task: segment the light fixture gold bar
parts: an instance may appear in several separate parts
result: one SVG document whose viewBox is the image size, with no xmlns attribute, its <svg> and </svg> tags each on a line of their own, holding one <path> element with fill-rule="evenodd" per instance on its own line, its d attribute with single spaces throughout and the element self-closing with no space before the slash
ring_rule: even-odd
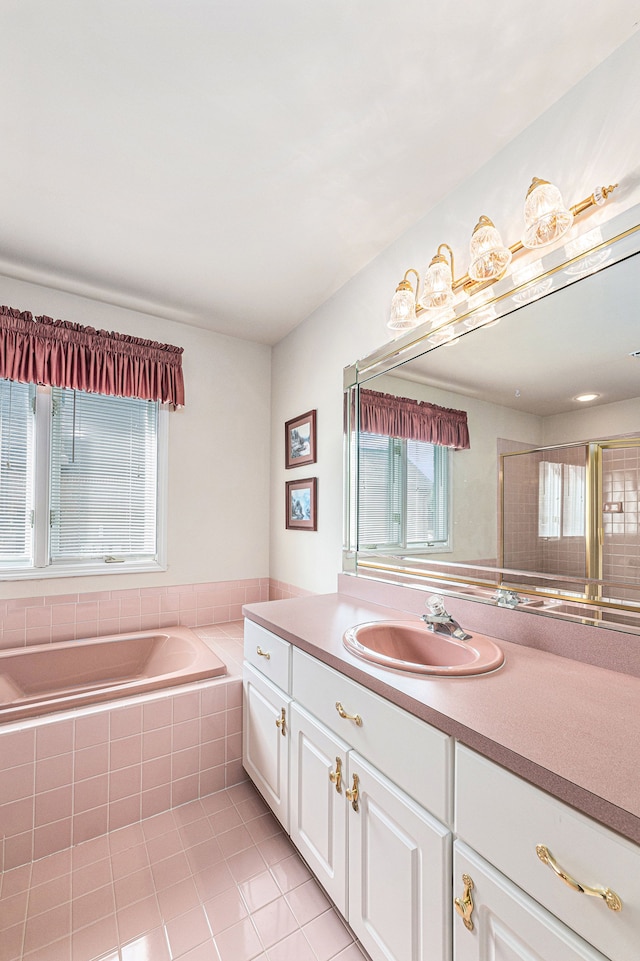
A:
<svg viewBox="0 0 640 961">
<path fill-rule="evenodd" d="M 455 293 L 461 289 L 468 293 L 476 293 L 496 282 L 500 277 L 492 278 L 483 282 L 474 281 L 467 272 L 456 280 L 453 265 L 453 252 L 447 244 L 441 244 L 438 248 L 438 256 L 443 247 L 447 250 L 451 258 L 452 289 Z M 598 188 L 588 197 L 569 208 L 575 219 L 593 206 L 601 206 L 608 197 L 619 186 L 617 183 L 606 187 Z M 520 239 L 508 247 L 514 257 L 526 248 Z M 426 309 L 416 302 L 416 314 L 423 313 Z"/>
</svg>

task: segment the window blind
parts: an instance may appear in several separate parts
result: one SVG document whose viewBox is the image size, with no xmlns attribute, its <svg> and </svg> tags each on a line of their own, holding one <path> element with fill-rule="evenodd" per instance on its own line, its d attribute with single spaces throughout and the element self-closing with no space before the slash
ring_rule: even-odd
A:
<svg viewBox="0 0 640 961">
<path fill-rule="evenodd" d="M 359 500 L 358 523 L 358 545 L 360 549 L 372 549 L 398 545 L 401 539 L 402 479 L 401 444 L 396 439 L 375 433 L 359 432 Z"/>
<path fill-rule="evenodd" d="M 18 564 L 31 561 L 33 554 L 33 532 L 35 436 L 34 413 L 35 386 L 2 379 L 0 383 L 0 562 Z"/>
<path fill-rule="evenodd" d="M 359 432 L 359 486 L 358 545 L 360 549 L 385 549 L 393 547 L 433 546 L 447 543 L 449 535 L 448 470 L 448 449 L 431 443 L 415 440 L 404 440 L 375 433 Z"/>
<path fill-rule="evenodd" d="M 448 456 L 447 449 L 440 446 L 418 441 L 407 440 L 407 453 L 406 544 L 438 544 L 448 541 L 448 483 L 447 472 Z"/>
<path fill-rule="evenodd" d="M 52 413 L 50 499 L 51 512 L 50 555 L 52 563 L 81 558 L 103 558 L 116 561 L 121 558 L 154 556 L 156 552 L 157 452 L 158 403 L 133 398 L 113 397 L 66 389 L 52 388 Z"/>
</svg>

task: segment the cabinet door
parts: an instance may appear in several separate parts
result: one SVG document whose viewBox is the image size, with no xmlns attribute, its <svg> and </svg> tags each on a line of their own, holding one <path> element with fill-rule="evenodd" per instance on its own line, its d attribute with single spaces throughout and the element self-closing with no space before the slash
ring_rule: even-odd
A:
<svg viewBox="0 0 640 961">
<path fill-rule="evenodd" d="M 291 699 L 246 663 L 243 667 L 243 762 L 246 770 L 285 829 L 289 829 L 288 802 L 289 712 Z"/>
<path fill-rule="evenodd" d="M 451 946 L 451 836 L 448 830 L 358 755 L 352 751 L 348 758 L 349 791 L 354 791 L 354 778 L 357 778 L 358 800 L 349 805 L 349 923 L 374 961 L 449 961 Z"/>
<path fill-rule="evenodd" d="M 466 878 L 472 880 L 473 886 L 469 891 L 473 907 L 469 920 L 473 926 L 470 931 L 456 912 L 454 923 L 454 961 L 573 961 L 608 961 L 605 957 L 579 937 L 465 845 L 457 841 L 454 846 L 454 897 L 464 900 Z M 467 898 L 467 914 L 470 908 Z"/>
<path fill-rule="evenodd" d="M 291 706 L 290 790 L 290 833 L 292 839 L 324 888 L 342 913 L 346 915 L 347 901 L 346 876 L 347 843 L 346 839 L 347 811 L 345 792 L 346 766 L 348 745 L 296 704 Z"/>
</svg>

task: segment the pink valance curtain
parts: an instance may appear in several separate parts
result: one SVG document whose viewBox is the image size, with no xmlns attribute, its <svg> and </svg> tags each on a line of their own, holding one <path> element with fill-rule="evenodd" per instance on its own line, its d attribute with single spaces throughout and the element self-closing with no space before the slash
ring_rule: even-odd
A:
<svg viewBox="0 0 640 961">
<path fill-rule="evenodd" d="M 360 392 L 360 429 L 365 432 L 427 442 L 457 449 L 470 449 L 470 444 L 467 419 L 467 412 L 458 410 L 445 408 L 429 403 L 377 392 L 362 388 Z"/>
<path fill-rule="evenodd" d="M 0 310 L 0 377 L 12 380 L 164 402 L 179 407 L 184 405 L 184 386 L 182 368 L 182 348 L 117 333 L 109 332 L 43 316 L 34 317 L 30 312 L 2 306 Z"/>
</svg>

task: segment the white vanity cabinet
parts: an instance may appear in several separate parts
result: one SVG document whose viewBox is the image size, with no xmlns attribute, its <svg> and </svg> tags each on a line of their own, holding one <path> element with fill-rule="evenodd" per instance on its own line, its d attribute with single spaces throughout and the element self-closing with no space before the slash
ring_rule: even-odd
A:
<svg viewBox="0 0 640 961">
<path fill-rule="evenodd" d="M 462 916 L 454 916 L 453 953 L 454 961 L 558 961 L 608 961 L 605 957 L 584 941 L 464 844 L 456 840 L 454 847 L 454 894 L 464 906 L 465 923 Z"/>
<path fill-rule="evenodd" d="M 372 691 L 247 620 L 245 638 L 243 743 L 245 768 L 374 961 L 584 961 L 637 961 L 640 957 L 640 848 L 462 744 L 453 739 Z"/>
<path fill-rule="evenodd" d="M 243 762 L 246 770 L 286 830 L 289 825 L 289 750 L 291 645 L 253 622 L 246 619 L 244 635 L 243 698 Z"/>
<path fill-rule="evenodd" d="M 597 951 L 576 957 L 599 957 L 597 950 L 611 961 L 637 961 L 640 956 L 640 848 L 560 801 L 459 743 L 456 748 L 456 784 L 455 829 L 458 838 L 480 855 L 528 896 L 548 910 L 544 914 L 556 930 L 556 918 Z M 485 892 L 472 874 L 479 898 L 486 902 Z M 565 956 L 541 952 L 545 961 Z M 454 961 L 467 961 L 467 955 L 463 954 Z M 459 871 L 454 884 L 460 886 Z"/>
<path fill-rule="evenodd" d="M 290 836 L 305 860 L 343 915 L 347 917 L 347 812 L 345 792 L 348 788 L 347 777 L 347 757 L 350 746 L 331 732 L 295 702 L 291 707 L 290 746 Z"/>
<path fill-rule="evenodd" d="M 273 671 L 272 657 L 278 646 L 270 641 L 269 632 L 256 633 L 247 621 L 244 674 L 244 766 L 317 877 L 375 961 L 451 961 L 451 831 L 442 821 L 451 817 L 453 745 L 449 737 L 297 649 L 291 651 L 291 674 L 280 673 L 281 683 L 292 682 L 288 692 L 268 681 L 257 668 Z M 276 723 L 285 709 L 285 737 Z M 283 777 L 284 751 L 288 759 L 288 778 Z"/>
<path fill-rule="evenodd" d="M 446 961 L 450 956 L 451 934 L 451 832 L 353 750 L 348 757 L 349 784 L 354 798 L 349 803 L 349 904 L 348 919 L 350 925 L 372 958 L 387 961 Z"/>
<path fill-rule="evenodd" d="M 245 663 L 243 671 L 243 762 L 246 770 L 285 829 L 289 830 L 289 725 L 291 698 Z"/>
</svg>

